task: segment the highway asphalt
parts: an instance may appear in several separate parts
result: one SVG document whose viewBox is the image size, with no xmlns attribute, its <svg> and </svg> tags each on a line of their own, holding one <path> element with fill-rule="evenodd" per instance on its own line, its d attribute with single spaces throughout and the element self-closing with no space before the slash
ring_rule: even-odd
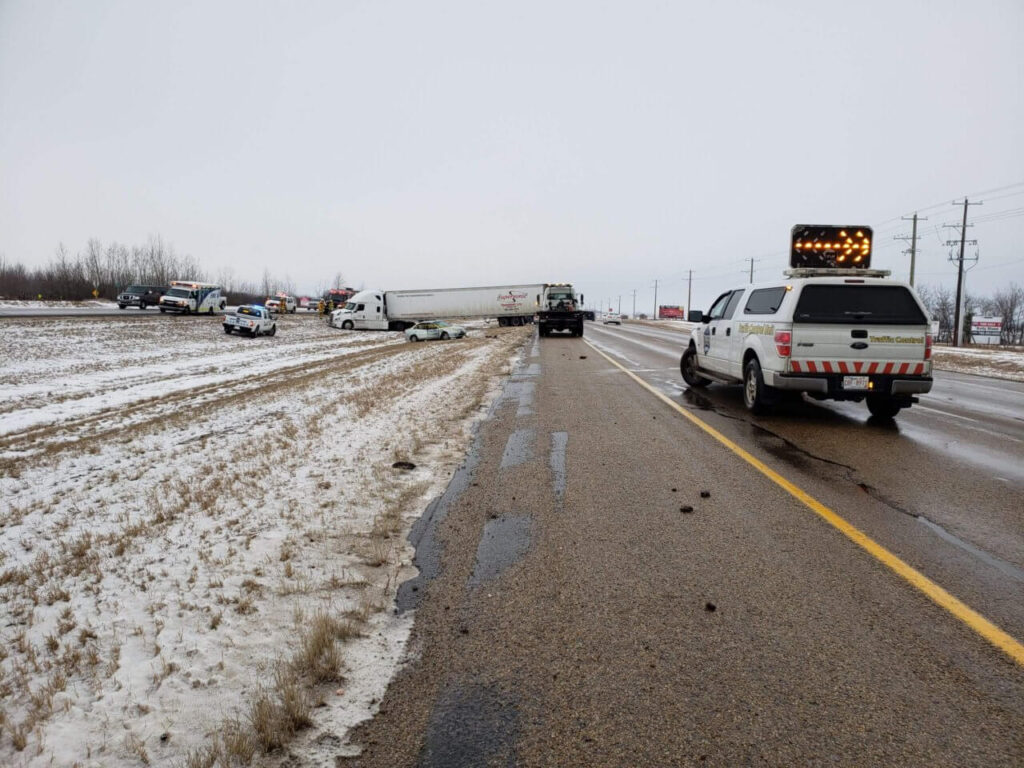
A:
<svg viewBox="0 0 1024 768">
<path fill-rule="evenodd" d="M 1020 766 L 1024 760 L 1024 661 L 1014 655 L 1024 637 L 1024 481 L 1020 475 L 1022 388 L 989 380 L 940 375 L 934 394 L 890 423 L 875 423 L 862 404 L 789 403 L 767 418 L 747 415 L 738 386 L 686 391 L 677 372 L 684 334 L 640 326 L 606 327 L 588 323 L 585 337 L 536 340 L 478 434 L 475 447 L 443 498 L 431 506 L 413 532 L 422 576 L 400 589 L 399 608 L 417 610 L 408 662 L 392 683 L 377 715 L 352 736 L 363 752 L 340 766 L 548 766 L 823 765 Z M 871 546 L 836 528 L 817 507 L 860 530 Z M 648 391 L 622 368 L 630 369 L 655 391 Z"/>
</svg>

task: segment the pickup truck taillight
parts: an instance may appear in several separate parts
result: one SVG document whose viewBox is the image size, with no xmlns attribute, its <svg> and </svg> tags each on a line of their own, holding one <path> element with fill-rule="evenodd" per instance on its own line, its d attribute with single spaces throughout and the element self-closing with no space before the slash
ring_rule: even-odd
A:
<svg viewBox="0 0 1024 768">
<path fill-rule="evenodd" d="M 776 331 L 774 334 L 774 340 L 777 352 L 780 357 L 791 357 L 791 340 L 792 336 L 791 331 Z"/>
<path fill-rule="evenodd" d="M 930 333 L 925 335 L 925 349 L 924 360 L 930 360 L 932 356 L 933 337 Z"/>
</svg>

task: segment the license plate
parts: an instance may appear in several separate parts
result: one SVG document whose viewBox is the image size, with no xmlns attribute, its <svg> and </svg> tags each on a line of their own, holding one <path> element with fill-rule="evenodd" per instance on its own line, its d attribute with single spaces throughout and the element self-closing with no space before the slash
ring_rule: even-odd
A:
<svg viewBox="0 0 1024 768">
<path fill-rule="evenodd" d="M 851 390 L 864 389 L 868 389 L 869 381 L 869 377 L 865 376 L 844 376 L 842 380 L 842 388 Z"/>
</svg>

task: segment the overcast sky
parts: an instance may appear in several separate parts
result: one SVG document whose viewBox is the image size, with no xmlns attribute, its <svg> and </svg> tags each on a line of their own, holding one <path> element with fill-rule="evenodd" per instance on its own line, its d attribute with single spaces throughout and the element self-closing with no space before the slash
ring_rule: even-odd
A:
<svg viewBox="0 0 1024 768">
<path fill-rule="evenodd" d="M 652 311 L 654 279 L 659 279 L 659 304 L 685 304 L 687 271 L 693 269 L 694 306 L 704 309 L 719 292 L 746 282 L 752 256 L 758 279 L 774 279 L 785 266 L 790 227 L 797 223 L 869 224 L 877 229 L 875 264 L 906 278 L 910 261 L 893 235 L 911 231 L 898 217 L 922 210 L 918 283 L 956 283 L 944 241 L 957 235 L 940 225 L 960 221 L 952 200 L 976 194 L 986 205 L 970 209 L 981 258 L 968 283 L 982 293 L 1024 277 L 1024 3 L 1019 0 L 884 2 L 482 2 L 193 2 L 0 0 L 0 255 L 30 265 L 46 264 L 59 242 L 78 252 L 90 237 L 135 245 L 156 233 L 214 273 L 226 266 L 255 281 L 266 267 L 310 291 L 340 270 L 354 287 L 420 288 L 572 281 L 592 302 L 622 296 L 622 311 Z"/>
</svg>

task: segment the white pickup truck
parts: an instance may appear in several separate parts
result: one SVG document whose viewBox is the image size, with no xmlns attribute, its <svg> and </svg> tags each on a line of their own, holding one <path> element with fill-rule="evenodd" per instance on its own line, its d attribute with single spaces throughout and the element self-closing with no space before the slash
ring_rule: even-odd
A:
<svg viewBox="0 0 1024 768">
<path fill-rule="evenodd" d="M 242 305 L 237 308 L 235 312 L 224 316 L 222 321 L 225 333 L 230 335 L 234 330 L 250 334 L 254 338 L 261 335 L 274 336 L 277 330 L 276 321 L 269 310 L 262 306 L 254 305 Z"/>
<path fill-rule="evenodd" d="M 713 382 L 742 383 L 745 404 L 752 412 L 766 412 L 783 392 L 803 393 L 817 400 L 865 401 L 872 416 L 888 420 L 917 401 L 917 395 L 929 392 L 932 386 L 932 334 L 927 310 L 910 285 L 889 278 L 889 272 L 869 269 L 871 228 L 867 227 L 838 227 L 827 225 L 799 225 L 793 228 L 791 266 L 784 280 L 740 287 L 722 293 L 694 331 L 680 361 L 682 377 L 689 387 L 703 387 Z"/>
</svg>

